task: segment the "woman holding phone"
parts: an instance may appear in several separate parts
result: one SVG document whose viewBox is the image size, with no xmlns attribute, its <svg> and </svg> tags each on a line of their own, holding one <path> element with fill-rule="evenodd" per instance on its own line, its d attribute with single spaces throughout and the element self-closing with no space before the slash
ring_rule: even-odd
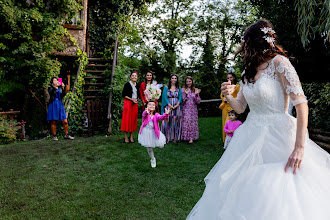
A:
<svg viewBox="0 0 330 220">
<path fill-rule="evenodd" d="M 56 133 L 56 124 L 58 120 L 62 121 L 63 126 L 65 134 L 65 139 L 68 139 L 73 140 L 74 138 L 70 136 L 68 130 L 69 130 L 68 125 L 68 123 L 63 103 L 62 104 L 62 99 L 65 95 L 64 86 L 64 84 L 59 82 L 57 77 L 53 77 L 51 80 L 51 84 L 48 90 L 50 97 L 47 115 L 47 120 L 51 122 L 51 130 L 53 137 L 54 142 L 55 141 L 59 141 L 58 140 Z"/>
</svg>

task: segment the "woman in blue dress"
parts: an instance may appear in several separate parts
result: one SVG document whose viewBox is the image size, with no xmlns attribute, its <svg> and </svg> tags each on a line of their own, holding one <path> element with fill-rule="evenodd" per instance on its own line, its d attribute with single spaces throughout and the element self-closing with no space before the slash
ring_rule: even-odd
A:
<svg viewBox="0 0 330 220">
<path fill-rule="evenodd" d="M 65 139 L 69 139 L 73 140 L 74 138 L 70 136 L 68 130 L 69 130 L 68 125 L 68 123 L 63 103 L 62 102 L 62 98 L 64 97 L 65 93 L 64 88 L 64 84 L 61 85 L 56 77 L 51 78 L 51 85 L 48 89 L 48 94 L 49 92 L 50 97 L 47 115 L 47 121 L 51 121 L 51 130 L 53 137 L 54 142 L 55 141 L 59 141 L 56 135 L 56 124 L 58 120 L 62 121 L 63 126 L 65 134 Z"/>
</svg>

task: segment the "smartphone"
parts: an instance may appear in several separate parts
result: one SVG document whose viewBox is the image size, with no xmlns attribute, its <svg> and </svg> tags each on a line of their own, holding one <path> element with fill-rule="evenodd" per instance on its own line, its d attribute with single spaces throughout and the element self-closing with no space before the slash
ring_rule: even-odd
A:
<svg viewBox="0 0 330 220">
<path fill-rule="evenodd" d="M 59 82 L 61 86 L 62 84 L 62 78 L 58 78 L 58 82 Z"/>
</svg>

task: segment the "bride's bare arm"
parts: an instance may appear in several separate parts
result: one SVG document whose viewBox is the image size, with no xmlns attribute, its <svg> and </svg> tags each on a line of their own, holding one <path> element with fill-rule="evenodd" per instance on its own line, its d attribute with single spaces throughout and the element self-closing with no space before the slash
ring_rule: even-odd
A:
<svg viewBox="0 0 330 220">
<path fill-rule="evenodd" d="M 307 100 L 305 96 L 298 76 L 296 71 L 290 62 L 289 59 L 283 56 L 276 56 L 274 59 L 275 71 L 283 87 L 285 92 L 290 98 L 292 102 L 296 109 L 297 115 L 297 124 L 296 137 L 294 149 L 288 159 L 287 163 L 285 167 L 285 173 L 289 167 L 293 167 L 293 173 L 296 174 L 297 169 L 300 168 L 301 163 L 303 159 L 304 151 L 304 147 L 306 135 L 307 126 L 308 122 L 308 109 Z"/>
<path fill-rule="evenodd" d="M 235 88 L 235 85 L 232 85 L 228 82 L 224 82 L 223 84 L 222 82 L 221 89 L 222 93 L 225 97 L 230 106 L 234 109 L 233 110 L 239 114 L 243 113 L 245 111 L 247 103 L 244 96 L 242 88 L 242 85 L 238 94 L 236 99 L 231 95 Z"/>
<path fill-rule="evenodd" d="M 295 148 L 300 147 L 304 147 L 305 140 L 308 122 L 308 107 L 307 103 L 302 103 L 295 106 L 297 114 L 297 128 L 296 139 Z"/>
</svg>

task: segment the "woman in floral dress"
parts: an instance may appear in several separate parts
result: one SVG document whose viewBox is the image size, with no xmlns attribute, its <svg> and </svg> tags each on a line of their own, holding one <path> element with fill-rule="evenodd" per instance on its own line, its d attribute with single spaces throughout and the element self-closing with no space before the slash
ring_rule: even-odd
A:
<svg viewBox="0 0 330 220">
<path fill-rule="evenodd" d="M 182 123 L 181 140 L 189 141 L 189 143 L 193 143 L 193 140 L 195 140 L 199 138 L 198 120 L 198 113 L 197 104 L 199 104 L 201 99 L 200 100 L 199 92 L 200 94 L 200 89 L 195 88 L 193 81 L 193 80 L 189 75 L 185 80 L 185 84 L 184 88 L 182 88 L 183 105 L 182 116 Z"/>
<path fill-rule="evenodd" d="M 170 113 L 168 118 L 162 122 L 161 129 L 162 133 L 164 133 L 166 137 L 166 141 L 178 142 L 180 140 L 181 128 L 181 119 L 182 111 L 181 113 L 182 105 L 182 94 L 181 87 L 179 87 L 179 83 L 178 76 L 174 74 L 172 74 L 169 81 L 168 86 L 165 86 L 162 95 L 161 115 L 162 113 L 163 115 L 165 108 L 173 110 Z"/>
</svg>

